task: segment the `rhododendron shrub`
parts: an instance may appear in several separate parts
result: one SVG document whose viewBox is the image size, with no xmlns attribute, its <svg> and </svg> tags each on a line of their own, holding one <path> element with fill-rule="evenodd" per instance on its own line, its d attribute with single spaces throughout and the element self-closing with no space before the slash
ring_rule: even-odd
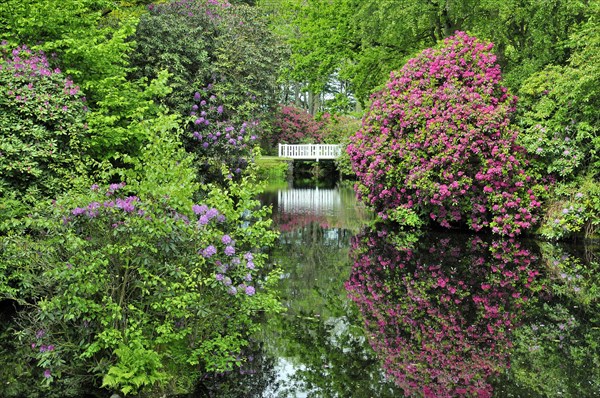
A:
<svg viewBox="0 0 600 398">
<path fill-rule="evenodd" d="M 14 194 L 18 198 L 27 198 L 34 200 L 43 196 L 50 196 L 66 190 L 81 163 L 82 154 L 86 133 L 85 117 L 86 111 L 85 100 L 79 88 L 59 70 L 50 67 L 47 57 L 43 53 L 32 51 L 24 46 L 11 49 L 3 43 L 0 47 L 0 198 Z"/>
<path fill-rule="evenodd" d="M 359 197 L 385 218 L 391 217 L 400 221 L 409 214 L 417 214 L 422 219 L 427 218 L 445 227 L 465 225 L 476 231 L 489 227 L 495 233 L 513 236 L 531 227 L 538 220 L 534 212 L 540 205 L 535 192 L 533 179 L 526 172 L 526 151 L 515 143 L 517 132 L 510 124 L 510 117 L 515 109 L 516 100 L 501 84 L 500 70 L 492 53 L 492 45 L 460 32 L 454 36 L 446 39 L 440 47 L 427 49 L 406 64 L 399 72 L 393 72 L 385 88 L 374 96 L 370 110 L 364 119 L 362 128 L 352 138 L 348 150 L 354 170 L 358 176 L 357 192 Z"/>
<path fill-rule="evenodd" d="M 187 133 L 183 138 L 185 145 L 189 151 L 197 155 L 200 178 L 205 182 L 222 182 L 224 178 L 229 178 L 239 179 L 243 171 L 248 165 L 253 155 L 253 149 L 256 144 L 259 127 L 259 121 L 237 122 L 227 119 L 226 106 L 219 102 L 218 97 L 211 92 L 212 84 L 194 94 L 194 104 L 191 109 L 188 124 Z M 223 174 L 223 165 L 227 171 Z"/>
<path fill-rule="evenodd" d="M 287 144 L 312 143 L 322 143 L 321 130 L 323 123 L 318 121 L 310 114 L 305 110 L 294 106 L 280 105 L 278 110 L 275 114 L 272 124 L 272 132 L 263 141 L 266 146 L 272 148 L 277 148 L 278 143 Z"/>
<path fill-rule="evenodd" d="M 88 386 L 136 394 L 152 391 L 161 396 L 191 391 L 205 372 L 233 370 L 246 361 L 241 352 L 258 326 L 257 315 L 279 310 L 279 304 L 270 290 L 270 272 L 265 268 L 266 248 L 272 246 L 277 234 L 270 228 L 269 209 L 257 202 L 258 186 L 253 175 L 246 175 L 236 181 L 226 180 L 223 187 L 197 184 L 192 158 L 173 136 L 172 126 L 165 121 L 164 130 L 155 135 L 134 167 L 123 174 L 127 183 L 94 184 L 88 189 L 74 189 L 51 204 L 41 202 L 26 219 L 27 233 L 16 231 L 0 244 L 0 275 L 6 275 L 6 287 L 0 279 L 0 300 L 10 299 L 24 304 L 15 315 L 17 325 L 10 337 L 19 336 L 23 365 L 14 376 L 14 381 L 33 380 L 52 391 L 77 391 Z M 82 396 L 86 394 L 74 393 L 68 396 Z"/>
<path fill-rule="evenodd" d="M 508 349 L 511 345 L 512 333 L 524 312 L 523 307 L 537 287 L 538 272 L 533 266 L 536 256 L 514 241 L 484 241 L 479 237 L 435 236 L 432 241 L 421 240 L 417 247 L 407 248 L 394 243 L 403 237 L 381 224 L 377 229 L 357 236 L 353 243 L 352 254 L 354 265 L 346 285 L 350 298 L 357 303 L 363 316 L 369 341 L 379 357 L 387 374 L 411 397 L 445 397 L 466 396 L 491 397 L 493 390 L 489 378 L 503 372 L 509 365 Z"/>
<path fill-rule="evenodd" d="M 36 250 L 43 250 L 45 258 L 35 263 L 40 276 L 27 281 L 44 294 L 32 303 L 32 311 L 22 313 L 22 335 L 31 349 L 25 353 L 32 363 L 27 369 L 30 377 L 48 385 L 73 387 L 91 383 L 129 392 L 139 392 L 157 387 L 166 388 L 171 380 L 184 378 L 192 382 L 200 376 L 199 372 L 231 370 L 246 360 L 239 355 L 256 326 L 253 314 L 278 308 L 276 300 L 265 288 L 264 255 L 260 249 L 271 244 L 276 234 L 267 230 L 268 221 L 260 219 L 265 210 L 256 211 L 257 202 L 238 196 L 240 185 L 230 185 L 232 196 L 217 188 L 210 191 L 211 199 L 204 203 L 197 203 L 180 213 L 169 198 L 143 199 L 129 192 L 126 184 L 113 184 L 107 187 L 93 186 L 90 194 L 56 202 L 51 221 L 31 218 L 34 237 L 15 242 L 21 249 L 20 258 L 34 259 Z M 239 227 L 251 213 L 256 221 L 245 228 Z M 62 239 L 53 241 L 42 232 L 45 227 L 52 236 L 61 235 Z M 16 255 L 18 246 L 9 246 L 5 256 Z M 94 369 L 87 375 L 79 375 L 78 369 Z M 233 206 L 232 198 L 240 201 Z"/>
</svg>

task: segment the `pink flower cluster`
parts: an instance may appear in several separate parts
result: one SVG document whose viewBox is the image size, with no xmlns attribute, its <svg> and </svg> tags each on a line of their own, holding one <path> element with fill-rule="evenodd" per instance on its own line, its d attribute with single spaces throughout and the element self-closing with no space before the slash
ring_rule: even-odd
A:
<svg viewBox="0 0 600 398">
<path fill-rule="evenodd" d="M 519 325 L 523 302 L 530 298 L 537 283 L 538 271 L 531 265 L 535 258 L 532 253 L 513 241 L 487 242 L 476 236 L 466 239 L 462 237 L 437 237 L 433 243 L 422 242 L 417 248 L 401 249 L 393 243 L 395 236 L 381 224 L 377 231 L 357 236 L 353 245 L 354 266 L 346 286 L 350 298 L 357 303 L 362 314 L 370 343 L 380 358 L 387 373 L 404 391 L 406 396 L 443 397 L 470 396 L 491 397 L 493 389 L 488 378 L 500 373 L 509 366 L 508 349 L 511 345 L 511 331 Z"/>
<path fill-rule="evenodd" d="M 43 52 L 34 52 L 26 46 L 20 46 L 13 49 L 9 54 L 8 48 L 0 48 L 0 71 L 12 73 L 13 77 L 23 84 L 22 87 L 11 85 L 13 87 L 7 87 L 7 94 L 15 98 L 18 103 L 24 104 L 36 97 L 36 89 L 48 83 L 46 78 L 56 75 L 62 75 L 61 69 L 56 68 L 52 69 L 50 66 L 46 56 Z M 79 98 L 81 97 L 79 87 L 74 85 L 72 80 L 68 79 L 64 79 L 64 87 L 61 88 L 64 95 Z M 67 111 L 69 107 L 55 105 L 57 111 Z M 47 101 L 53 99 L 48 96 Z M 81 98 L 83 102 L 86 99 Z"/>
<path fill-rule="evenodd" d="M 500 70 L 491 51 L 492 44 L 485 43 L 458 31 L 455 36 L 448 38 L 441 47 L 426 50 L 406 64 L 401 71 L 392 74 L 386 88 L 374 96 L 371 108 L 364 120 L 362 128 L 353 136 L 347 150 L 359 181 L 356 188 L 358 196 L 385 218 L 394 210 L 401 207 L 412 209 L 442 226 L 447 227 L 464 225 L 476 231 L 487 228 L 498 234 L 514 236 L 531 227 L 538 220 L 535 211 L 541 205 L 531 188 L 535 184 L 525 170 L 527 165 L 525 150 L 515 143 L 517 133 L 510 125 L 510 115 L 514 112 L 516 101 L 500 83 Z"/>
<path fill-rule="evenodd" d="M 29 190 L 51 197 L 65 185 L 64 178 L 72 169 L 82 153 L 82 147 L 86 141 L 87 124 L 85 122 L 86 111 L 85 98 L 78 87 L 57 68 L 52 68 L 43 52 L 33 51 L 25 46 L 11 48 L 5 41 L 0 46 L 0 116 L 0 142 L 8 144 L 0 154 L 0 185 L 8 184 L 15 193 Z"/>
<path fill-rule="evenodd" d="M 295 144 L 304 142 L 315 143 L 319 143 L 322 141 L 321 130 L 323 123 L 315 120 L 314 117 L 304 110 L 293 106 L 280 105 L 279 112 L 277 112 L 275 120 L 273 123 L 274 131 L 270 138 L 269 143 L 271 146 L 275 146 L 279 143 Z"/>
</svg>

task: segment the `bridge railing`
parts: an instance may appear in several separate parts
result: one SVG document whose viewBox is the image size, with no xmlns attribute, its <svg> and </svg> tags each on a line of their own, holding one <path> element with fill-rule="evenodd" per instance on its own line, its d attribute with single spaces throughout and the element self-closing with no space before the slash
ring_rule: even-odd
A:
<svg viewBox="0 0 600 398">
<path fill-rule="evenodd" d="M 285 157 L 295 159 L 311 159 L 315 160 L 324 159 L 335 159 L 341 155 L 342 146 L 338 144 L 279 144 L 278 151 L 279 157 Z"/>
</svg>

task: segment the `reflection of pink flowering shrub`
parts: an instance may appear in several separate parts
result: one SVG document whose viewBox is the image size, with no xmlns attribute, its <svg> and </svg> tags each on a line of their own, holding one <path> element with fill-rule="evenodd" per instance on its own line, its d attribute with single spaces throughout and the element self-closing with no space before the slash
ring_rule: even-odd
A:
<svg viewBox="0 0 600 398">
<path fill-rule="evenodd" d="M 276 215 L 274 222 L 280 232 L 292 232 L 296 230 L 299 230 L 310 227 L 311 225 L 316 224 L 325 229 L 332 228 L 325 216 L 306 213 L 305 214 L 299 213 L 285 213 L 283 212 Z"/>
<path fill-rule="evenodd" d="M 492 45 L 481 42 L 459 31 L 455 36 L 447 39 L 441 47 L 427 50 L 408 62 L 400 72 L 392 74 L 387 87 L 375 96 L 369 113 L 364 120 L 362 129 L 352 137 L 348 152 L 359 181 L 357 185 L 358 195 L 385 218 L 399 208 L 410 209 L 446 227 L 456 224 L 465 224 L 476 232 L 488 226 L 495 233 L 513 236 L 532 226 L 538 220 L 533 211 L 540 206 L 532 188 L 533 182 L 525 171 L 525 151 L 515 143 L 517 132 L 510 127 L 509 116 L 514 110 L 516 100 L 500 83 L 500 70 L 491 51 Z"/>
<path fill-rule="evenodd" d="M 358 305 L 362 313 L 371 344 L 382 360 L 385 370 L 404 391 L 407 396 L 441 397 L 464 396 L 490 397 L 493 390 L 487 379 L 509 366 L 507 350 L 511 340 L 511 330 L 518 321 L 521 306 L 528 298 L 538 272 L 531 267 L 534 256 L 514 241 L 485 242 L 478 237 L 456 240 L 441 237 L 431 244 L 424 243 L 416 249 L 400 249 L 390 241 L 394 237 L 385 227 L 376 232 L 368 233 L 356 239 L 353 246 L 354 266 L 346 287 L 350 296 Z"/>
</svg>

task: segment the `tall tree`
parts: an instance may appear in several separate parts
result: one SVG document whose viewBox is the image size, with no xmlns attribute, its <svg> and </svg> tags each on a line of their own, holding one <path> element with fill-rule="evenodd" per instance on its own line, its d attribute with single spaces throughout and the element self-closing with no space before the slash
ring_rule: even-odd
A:
<svg viewBox="0 0 600 398">
<path fill-rule="evenodd" d="M 515 89 L 528 76 L 551 63 L 564 64 L 569 57 L 569 50 L 563 44 L 589 10 L 589 2 L 582 0 L 507 0 L 452 0 L 288 0 L 278 3 L 268 0 L 262 0 L 261 5 L 274 15 L 277 23 L 286 25 L 288 29 L 279 29 L 287 38 L 293 52 L 288 79 L 306 83 L 310 92 L 320 91 L 336 71 L 342 80 L 349 81 L 351 90 L 362 103 L 366 102 L 370 94 L 383 84 L 392 70 L 399 69 L 410 56 L 459 30 L 464 30 L 495 43 L 499 62 L 507 75 L 508 85 Z"/>
</svg>

